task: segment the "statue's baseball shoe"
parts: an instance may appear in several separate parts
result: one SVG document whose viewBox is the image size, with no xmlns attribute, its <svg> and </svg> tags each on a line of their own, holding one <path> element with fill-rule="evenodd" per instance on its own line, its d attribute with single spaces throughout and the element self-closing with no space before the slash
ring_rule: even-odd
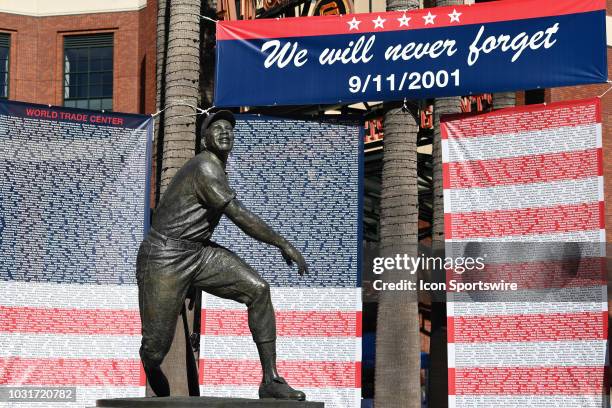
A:
<svg viewBox="0 0 612 408">
<path fill-rule="evenodd" d="M 261 383 L 259 390 L 259 398 L 264 398 L 287 399 L 301 401 L 305 401 L 306 397 L 304 392 L 294 389 L 290 386 L 287 383 L 282 377 L 277 377 L 269 382 Z"/>
</svg>

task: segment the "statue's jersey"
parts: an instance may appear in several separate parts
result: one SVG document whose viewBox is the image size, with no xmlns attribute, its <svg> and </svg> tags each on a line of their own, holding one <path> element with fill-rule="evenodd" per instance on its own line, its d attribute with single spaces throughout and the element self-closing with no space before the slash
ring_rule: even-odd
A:
<svg viewBox="0 0 612 408">
<path fill-rule="evenodd" d="M 206 241 L 210 238 L 222 215 L 224 207 L 237 195 L 230 186 L 221 160 L 211 152 L 204 151 L 187 162 L 176 174 L 167 188 L 153 216 L 152 227 L 158 232 L 168 237 L 200 242 Z"/>
</svg>

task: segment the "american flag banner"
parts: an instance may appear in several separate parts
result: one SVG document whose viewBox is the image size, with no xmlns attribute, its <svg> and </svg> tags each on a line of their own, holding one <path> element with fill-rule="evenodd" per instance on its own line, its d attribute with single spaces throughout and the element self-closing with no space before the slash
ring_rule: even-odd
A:
<svg viewBox="0 0 612 408">
<path fill-rule="evenodd" d="M 148 223 L 149 207 L 148 194 L 152 121 L 150 117 L 52 107 L 0 100 L 0 285 L 0 407 L 75 407 L 94 406 L 96 399 L 144 395 L 144 382 L 138 352 L 140 341 L 140 324 L 135 269 L 136 254 Z M 76 387 L 71 395 L 41 392 L 50 387 Z M 10 394 L 1 391 L 15 387 L 33 392 Z"/>
<path fill-rule="evenodd" d="M 345 119 L 330 121 L 299 120 L 249 115 L 239 115 L 235 129 L 236 143 L 227 167 L 230 184 L 241 201 L 297 247 L 309 263 L 310 274 L 299 277 L 295 267 L 288 267 L 276 248 L 260 243 L 248 237 L 229 221 L 222 222 L 215 231 L 213 239 L 239 254 L 270 283 L 277 322 L 278 372 L 295 388 L 303 390 L 310 401 L 324 401 L 327 408 L 348 408 L 360 406 L 361 354 L 361 292 L 359 275 L 361 250 L 361 157 L 363 126 L 356 121 Z M 246 310 L 243 305 L 205 294 L 203 301 L 200 370 L 201 395 L 256 398 L 261 375 L 259 359 L 248 328 Z"/>
<path fill-rule="evenodd" d="M 464 292 L 448 286 L 448 311 L 449 407 L 517 407 L 608 407 L 609 401 L 607 339 L 608 319 L 605 248 L 601 110 L 599 98 L 506 109 L 478 115 L 454 115 L 442 118 L 442 137 L 445 226 L 447 257 L 481 256 L 485 268 L 461 273 L 449 269 L 446 280 L 472 285 Z M 480 290 L 482 283 L 499 285 L 494 289 Z M 514 283 L 515 288 L 503 287 L 502 283 Z"/>
</svg>

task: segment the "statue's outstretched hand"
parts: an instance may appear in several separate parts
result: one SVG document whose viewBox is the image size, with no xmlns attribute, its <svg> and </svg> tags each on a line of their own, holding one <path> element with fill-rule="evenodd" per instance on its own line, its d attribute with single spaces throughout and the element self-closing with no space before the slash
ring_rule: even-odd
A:
<svg viewBox="0 0 612 408">
<path fill-rule="evenodd" d="M 288 265 L 292 265 L 295 261 L 298 267 L 298 272 L 302 277 L 306 273 L 308 273 L 308 267 L 305 260 L 300 252 L 291 244 L 287 242 L 281 249 L 282 255 Z"/>
</svg>

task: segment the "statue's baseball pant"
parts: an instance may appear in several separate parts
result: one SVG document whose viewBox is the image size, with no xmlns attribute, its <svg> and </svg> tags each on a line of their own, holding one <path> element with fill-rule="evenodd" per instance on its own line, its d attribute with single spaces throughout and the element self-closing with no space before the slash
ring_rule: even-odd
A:
<svg viewBox="0 0 612 408">
<path fill-rule="evenodd" d="M 142 328 L 142 340 L 140 355 L 145 367 L 155 367 L 160 365 L 170 348 L 174 336 L 177 320 L 189 289 L 195 287 L 213 295 L 243 303 L 248 306 L 248 324 L 255 343 L 263 343 L 276 340 L 276 324 L 268 283 L 255 271 L 233 252 L 213 242 L 203 243 L 168 238 L 152 229 L 141 245 L 137 259 L 137 277 Z"/>
</svg>

